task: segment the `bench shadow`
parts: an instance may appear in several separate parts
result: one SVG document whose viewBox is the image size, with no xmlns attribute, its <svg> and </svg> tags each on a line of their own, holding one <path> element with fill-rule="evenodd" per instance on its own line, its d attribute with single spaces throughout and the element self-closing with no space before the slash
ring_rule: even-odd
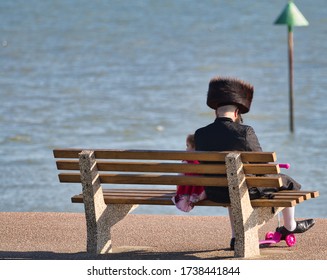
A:
<svg viewBox="0 0 327 280">
<path fill-rule="evenodd" d="M 204 251 L 194 251 L 172 252 L 152 252 L 141 250 L 132 251 L 115 253 L 96 255 L 85 252 L 67 253 L 62 253 L 47 251 L 30 251 L 26 252 L 10 251 L 0 251 L 0 260 L 214 260 L 233 259 L 233 256 L 229 254 L 224 256 L 215 254 L 218 250 Z M 220 252 L 226 252 L 230 251 L 226 249 L 221 249 Z M 198 254 L 204 256 L 195 256 Z"/>
</svg>

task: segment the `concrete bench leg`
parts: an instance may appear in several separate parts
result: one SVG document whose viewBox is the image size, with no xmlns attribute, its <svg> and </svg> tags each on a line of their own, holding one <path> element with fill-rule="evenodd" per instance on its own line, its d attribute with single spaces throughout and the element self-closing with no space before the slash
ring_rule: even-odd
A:
<svg viewBox="0 0 327 280">
<path fill-rule="evenodd" d="M 241 161 L 239 153 L 231 153 L 226 156 L 227 173 L 229 184 L 229 192 L 231 203 L 231 207 L 234 224 L 235 235 L 236 240 L 235 245 L 235 257 L 242 257 L 247 258 L 260 255 L 259 242 L 258 230 L 260 226 L 257 223 L 257 212 L 252 208 L 245 179 L 245 175 L 243 171 L 243 165 Z"/>
<path fill-rule="evenodd" d="M 112 252 L 113 247 L 111 237 L 111 228 L 117 223 L 121 220 L 129 213 L 134 210 L 137 205 L 128 205 L 110 204 L 112 205 L 107 205 L 104 211 L 98 211 L 97 215 L 87 215 L 86 219 L 87 223 L 87 252 L 95 254 L 101 254 L 108 253 Z"/>
<path fill-rule="evenodd" d="M 82 151 L 79 156 L 79 160 L 83 190 L 83 199 L 84 203 L 87 229 L 87 252 L 97 254 L 108 253 L 112 251 L 111 232 L 111 227 L 118 222 L 123 219 L 126 215 L 137 207 L 137 205 L 114 205 L 116 204 L 106 205 L 104 201 L 102 188 L 101 186 L 94 153 L 93 151 Z"/>
</svg>

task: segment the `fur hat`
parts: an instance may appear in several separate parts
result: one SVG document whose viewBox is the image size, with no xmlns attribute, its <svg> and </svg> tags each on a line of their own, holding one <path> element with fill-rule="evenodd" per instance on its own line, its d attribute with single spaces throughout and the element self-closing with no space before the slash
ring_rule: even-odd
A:
<svg viewBox="0 0 327 280">
<path fill-rule="evenodd" d="M 252 85 L 241 80 L 233 78 L 227 78 L 218 76 L 211 79 L 209 83 L 209 87 L 207 97 L 207 105 L 211 108 L 215 110 L 220 106 L 227 105 L 235 105 L 238 107 L 241 114 L 247 113 L 250 109 L 251 104 L 254 90 Z"/>
</svg>

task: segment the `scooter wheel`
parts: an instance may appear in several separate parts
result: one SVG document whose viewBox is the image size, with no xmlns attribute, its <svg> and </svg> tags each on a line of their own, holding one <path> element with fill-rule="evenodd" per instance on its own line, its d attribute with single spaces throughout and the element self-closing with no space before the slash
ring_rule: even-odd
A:
<svg viewBox="0 0 327 280">
<path fill-rule="evenodd" d="M 274 233 L 275 232 L 267 232 L 265 236 L 265 240 L 269 240 L 273 239 Z"/>
<path fill-rule="evenodd" d="M 294 234 L 290 234 L 286 236 L 285 239 L 286 244 L 290 247 L 294 246 L 296 243 L 296 238 Z"/>
</svg>

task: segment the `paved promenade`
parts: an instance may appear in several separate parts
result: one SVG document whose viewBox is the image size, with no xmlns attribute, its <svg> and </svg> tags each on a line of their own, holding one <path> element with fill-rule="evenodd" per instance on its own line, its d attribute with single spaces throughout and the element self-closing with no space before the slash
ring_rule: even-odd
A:
<svg viewBox="0 0 327 280">
<path fill-rule="evenodd" d="M 199 216 L 131 215 L 116 225 L 113 231 L 113 243 L 115 247 L 114 253 L 97 256 L 86 254 L 86 230 L 84 214 L 78 213 L 33 213 L 17 212 L 12 213 L 0 212 L 0 259 L 29 259 L 38 260 L 43 259 L 47 260 L 58 259 L 67 260 L 71 259 L 80 260 L 106 259 L 125 260 L 135 259 L 142 260 L 165 260 L 169 259 L 182 260 L 198 260 L 233 259 L 233 252 L 229 250 L 230 229 L 227 217 Z M 262 248 L 259 260 L 327 260 L 327 219 L 316 219 L 316 225 L 306 233 L 297 235 L 297 244 L 293 247 L 289 247 L 283 242 L 268 248 Z M 259 238 L 263 238 L 266 231 L 274 230 L 277 224 L 276 218 L 262 228 Z"/>
</svg>

